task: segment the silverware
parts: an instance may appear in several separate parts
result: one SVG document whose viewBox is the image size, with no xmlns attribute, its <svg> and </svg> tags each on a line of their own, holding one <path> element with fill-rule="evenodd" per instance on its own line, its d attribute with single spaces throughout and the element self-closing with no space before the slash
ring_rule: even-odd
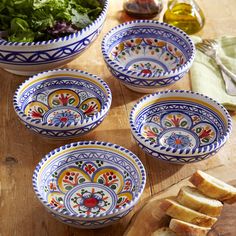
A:
<svg viewBox="0 0 236 236">
<path fill-rule="evenodd" d="M 219 45 L 217 41 L 212 39 L 206 39 L 201 42 L 203 43 L 197 43 L 196 45 L 197 49 L 198 49 L 210 57 L 214 59 L 219 67 L 230 77 L 236 84 L 236 75 L 233 73 L 224 65 L 223 64 L 219 56 L 218 55 L 218 49 Z"/>
<path fill-rule="evenodd" d="M 225 82 L 226 92 L 230 95 L 236 96 L 236 75 L 234 74 L 225 67 L 221 61 L 218 55 L 218 43 L 216 42 L 218 41 L 205 39 L 201 43 L 197 43 L 196 46 L 197 49 L 205 54 L 210 57 L 213 58 L 220 69 L 221 74 L 224 81 Z"/>
</svg>

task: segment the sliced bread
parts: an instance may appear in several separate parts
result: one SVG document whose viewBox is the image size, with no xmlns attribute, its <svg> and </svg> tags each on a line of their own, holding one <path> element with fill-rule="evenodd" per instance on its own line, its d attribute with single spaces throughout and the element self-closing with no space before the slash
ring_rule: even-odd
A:
<svg viewBox="0 0 236 236">
<path fill-rule="evenodd" d="M 212 217 L 198 212 L 182 205 L 177 202 L 173 200 L 167 199 L 166 199 L 162 201 L 160 205 L 161 209 L 168 215 L 174 218 L 181 220 L 197 225 L 205 227 L 211 227 L 217 220 L 217 218 Z"/>
<path fill-rule="evenodd" d="M 229 203 L 233 203 L 236 202 L 236 188 L 214 177 L 209 175 L 202 171 L 199 170 L 193 174 L 189 181 L 194 185 L 204 194 L 209 197 L 214 198 L 221 201 Z"/>
<path fill-rule="evenodd" d="M 192 224 L 179 220 L 175 219 L 171 219 L 170 223 L 169 228 L 173 231 L 179 236 L 206 236 L 208 232 L 209 232 L 211 228 L 202 227 Z"/>
<path fill-rule="evenodd" d="M 185 186 L 180 189 L 180 190 L 177 197 L 177 200 L 180 204 L 190 208 L 201 213 L 203 213 L 210 216 L 216 217 L 220 215 L 223 207 L 223 205 L 220 201 L 210 198 L 203 194 L 197 189 L 195 187 Z"/>
<path fill-rule="evenodd" d="M 166 227 L 163 227 L 159 229 L 151 234 L 151 236 L 177 236 L 177 234 L 173 232 L 170 228 Z"/>
</svg>

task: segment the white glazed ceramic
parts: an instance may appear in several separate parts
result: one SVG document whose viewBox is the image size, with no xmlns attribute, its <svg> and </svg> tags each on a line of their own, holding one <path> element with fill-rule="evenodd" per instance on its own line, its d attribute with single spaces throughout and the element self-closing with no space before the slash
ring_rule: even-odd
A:
<svg viewBox="0 0 236 236">
<path fill-rule="evenodd" d="M 114 76 L 126 86 L 132 90 L 143 93 L 150 93 L 157 90 L 157 89 L 174 83 L 183 77 L 192 64 L 195 54 L 195 48 L 193 43 L 189 36 L 181 30 L 173 26 L 156 21 L 148 20 L 138 20 L 129 22 L 119 25 L 111 30 L 104 38 L 102 44 L 102 52 L 108 68 Z"/>
<path fill-rule="evenodd" d="M 117 221 L 129 213 L 138 201 L 144 189 L 146 180 L 146 175 L 144 167 L 138 157 L 128 150 L 118 145 L 103 142 L 87 141 L 74 143 L 56 149 L 45 156 L 36 167 L 33 176 L 33 185 L 36 195 L 47 210 L 56 218 L 62 222 L 74 227 L 91 229 L 105 227 Z"/>
<path fill-rule="evenodd" d="M 130 115 L 130 122 L 132 133 L 139 146 L 148 154 L 158 159 L 173 163 L 182 164 L 196 162 L 206 159 L 215 154 L 226 142 L 232 130 L 232 123 L 230 115 L 224 107 L 209 97 L 189 91 L 178 90 L 157 93 L 146 96 L 139 101 L 133 108 Z"/>
<path fill-rule="evenodd" d="M 110 108 L 112 99 L 111 91 L 106 83 L 101 79 L 96 76 L 86 72 L 68 69 L 58 69 L 37 74 L 24 82 L 17 90 L 14 97 L 14 108 L 18 116 L 25 126 L 31 130 L 46 137 L 53 138 L 73 138 L 84 134 L 90 131 L 99 125 L 106 116 Z"/>
</svg>

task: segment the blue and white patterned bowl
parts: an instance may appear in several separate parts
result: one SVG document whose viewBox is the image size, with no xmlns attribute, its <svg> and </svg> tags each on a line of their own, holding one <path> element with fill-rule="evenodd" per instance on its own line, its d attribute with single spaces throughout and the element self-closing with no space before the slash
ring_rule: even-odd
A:
<svg viewBox="0 0 236 236">
<path fill-rule="evenodd" d="M 14 96 L 14 108 L 21 121 L 31 130 L 50 138 L 73 138 L 85 134 L 99 125 L 106 116 L 110 108 L 112 99 L 111 91 L 106 83 L 101 79 L 94 75 L 82 71 L 66 69 L 59 69 L 40 73 L 27 80 L 19 87 Z"/>
<path fill-rule="evenodd" d="M 105 20 L 108 8 L 108 0 L 100 0 L 103 6 L 103 10 L 98 18 L 91 24 L 78 32 L 71 35 L 48 41 L 24 43 L 10 42 L 0 39 L 0 67 L 12 73 L 22 75 L 33 75 L 39 72 L 60 67 L 68 63 L 74 59 L 86 49 L 97 37 L 101 31 L 103 25 Z"/>
<path fill-rule="evenodd" d="M 189 36 L 181 30 L 168 24 L 150 20 L 139 20 L 129 22 L 119 25 L 111 30 L 104 38 L 102 44 L 102 52 L 108 68 L 114 76 L 130 89 L 138 92 L 149 93 L 154 91 L 158 88 L 172 84 L 181 79 L 190 68 L 194 59 L 195 53 L 195 48 L 193 43 Z"/>
<path fill-rule="evenodd" d="M 83 141 L 85 142 L 72 143 L 54 150 L 45 156 L 36 167 L 33 176 L 33 187 L 38 198 L 48 211 L 55 217 L 62 222 L 75 227 L 82 228 L 99 228 L 104 227 L 115 222 L 130 212 L 139 199 L 144 189 L 146 180 L 146 175 L 144 167 L 138 157 L 128 150 L 115 144 L 91 141 Z"/>
<path fill-rule="evenodd" d="M 133 135 L 139 146 L 148 154 L 156 158 L 173 163 L 178 163 L 182 164 L 196 162 L 206 159 L 217 152 L 226 142 L 231 132 L 232 127 L 232 123 L 230 115 L 224 107 L 209 97 L 189 91 L 177 90 L 169 91 L 157 93 L 146 96 L 139 101 L 133 108 L 130 115 L 130 123 Z"/>
</svg>

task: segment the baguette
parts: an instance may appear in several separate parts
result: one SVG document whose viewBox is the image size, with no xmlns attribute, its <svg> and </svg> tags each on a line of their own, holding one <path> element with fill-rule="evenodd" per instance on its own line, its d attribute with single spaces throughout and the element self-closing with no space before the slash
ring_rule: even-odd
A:
<svg viewBox="0 0 236 236">
<path fill-rule="evenodd" d="M 202 171 L 199 170 L 193 174 L 189 181 L 194 185 L 204 194 L 209 197 L 214 198 L 218 200 L 232 204 L 232 203 L 236 202 L 236 188 L 214 177 L 207 174 Z"/>
<path fill-rule="evenodd" d="M 161 209 L 168 215 L 174 218 L 181 220 L 197 225 L 205 227 L 211 227 L 217 220 L 217 218 L 212 217 L 198 212 L 184 206 L 173 200 L 168 199 L 164 199 L 160 205 Z"/>
<path fill-rule="evenodd" d="M 166 227 L 163 227 L 159 229 L 151 234 L 151 236 L 177 236 L 177 234 L 173 232 L 170 228 Z"/>
<path fill-rule="evenodd" d="M 175 219 L 171 219 L 170 223 L 169 228 L 173 231 L 179 236 L 206 236 L 208 232 L 209 232 L 211 228 L 202 227 L 192 224 L 179 220 Z"/>
<path fill-rule="evenodd" d="M 223 207 L 223 204 L 219 201 L 208 197 L 202 194 L 200 191 L 193 187 L 187 186 L 183 186 L 180 190 L 177 197 L 177 201 L 181 204 L 194 210 L 207 215 L 211 216 L 216 217 L 220 215 Z"/>
</svg>

